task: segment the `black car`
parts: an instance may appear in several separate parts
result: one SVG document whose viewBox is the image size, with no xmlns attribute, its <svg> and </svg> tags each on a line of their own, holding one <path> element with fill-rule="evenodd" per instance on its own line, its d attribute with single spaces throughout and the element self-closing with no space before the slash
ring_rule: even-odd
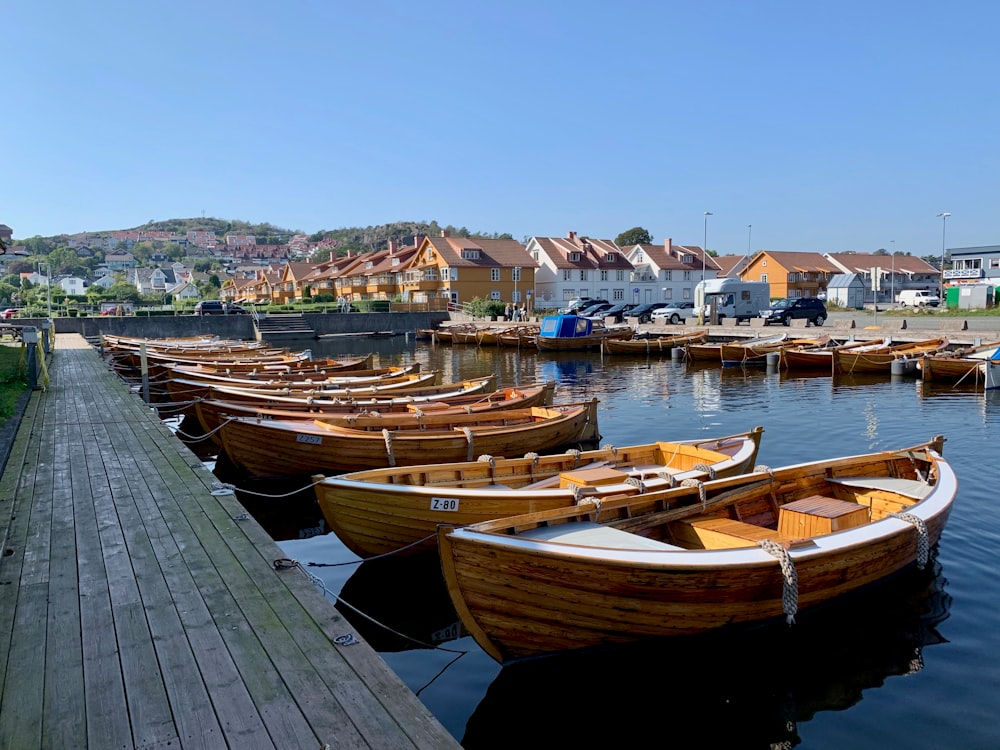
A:
<svg viewBox="0 0 1000 750">
<path fill-rule="evenodd" d="M 632 309 L 636 306 L 631 303 L 620 303 L 608 308 L 597 312 L 593 317 L 603 320 L 608 318 L 612 318 L 614 322 L 621 322 L 624 317 L 629 314 Z"/>
<path fill-rule="evenodd" d="M 827 311 L 824 302 L 817 298 L 785 298 L 772 303 L 768 310 L 761 311 L 761 316 L 764 320 L 764 326 L 774 323 L 789 326 L 792 319 L 804 319 L 816 326 L 822 326 L 828 317 Z"/>
<path fill-rule="evenodd" d="M 599 302 L 598 303 L 587 306 L 577 311 L 575 314 L 581 317 L 599 317 L 603 318 L 604 311 L 608 310 L 614 306 L 611 302 Z"/>
<path fill-rule="evenodd" d="M 598 304 L 611 304 L 606 299 L 582 297 L 570 301 L 567 305 L 557 311 L 562 314 L 570 314 L 581 315 L 583 310 Z"/>
<path fill-rule="evenodd" d="M 194 312 L 195 315 L 215 315 L 238 314 L 245 314 L 247 311 L 240 305 L 233 303 L 224 302 L 220 300 L 202 300 L 195 305 Z"/>
<path fill-rule="evenodd" d="M 640 304 L 628 312 L 628 316 L 637 318 L 639 324 L 649 323 L 654 312 L 659 309 L 666 307 L 671 303 L 664 301 L 652 302 Z"/>
</svg>

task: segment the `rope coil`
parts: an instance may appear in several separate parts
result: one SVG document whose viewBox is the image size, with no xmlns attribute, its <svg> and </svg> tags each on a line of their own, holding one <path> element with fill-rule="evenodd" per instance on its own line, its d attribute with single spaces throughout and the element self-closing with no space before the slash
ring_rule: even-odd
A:
<svg viewBox="0 0 1000 750">
<path fill-rule="evenodd" d="M 709 479 L 713 480 L 716 479 L 717 474 L 715 468 L 706 464 L 700 463 L 694 466 L 694 470 L 700 471 L 708 475 Z"/>
<path fill-rule="evenodd" d="M 704 486 L 704 483 L 696 479 L 690 478 L 682 481 L 680 486 L 685 487 L 698 487 L 699 497 L 703 510 L 706 510 L 707 500 L 707 493 Z"/>
<path fill-rule="evenodd" d="M 388 461 L 388 466 L 393 467 L 395 466 L 395 459 L 393 451 L 393 437 L 391 431 L 383 428 L 382 433 L 386 448 Z"/>
<path fill-rule="evenodd" d="M 929 558 L 930 548 L 929 536 L 925 520 L 913 514 L 907 513 L 889 513 L 891 517 L 898 519 L 911 524 L 916 528 L 918 536 L 917 543 L 917 565 L 918 569 L 923 570 L 926 566 Z"/>
<path fill-rule="evenodd" d="M 783 579 L 782 607 L 788 624 L 793 624 L 798 605 L 798 582 L 796 569 L 787 549 L 772 540 L 762 540 L 758 542 L 761 549 L 777 559 L 781 568 Z"/>
</svg>

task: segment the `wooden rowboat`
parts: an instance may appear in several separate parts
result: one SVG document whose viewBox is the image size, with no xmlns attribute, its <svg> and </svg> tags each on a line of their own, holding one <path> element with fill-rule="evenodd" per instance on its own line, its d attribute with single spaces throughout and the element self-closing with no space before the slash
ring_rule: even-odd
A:
<svg viewBox="0 0 1000 750">
<path fill-rule="evenodd" d="M 906 342 L 893 345 L 884 351 L 859 351 L 850 349 L 834 352 L 834 374 L 879 373 L 890 374 L 893 362 L 902 359 L 919 359 L 925 355 L 943 351 L 949 344 L 948 338 L 934 338 L 915 342 Z"/>
<path fill-rule="evenodd" d="M 828 345 L 830 338 L 826 335 L 813 338 L 791 339 L 786 337 L 775 340 L 769 339 L 751 339 L 738 342 L 723 342 L 720 347 L 720 356 L 723 366 L 737 366 L 760 365 L 766 364 L 767 354 L 779 354 L 783 349 L 791 347 L 815 347 Z"/>
<path fill-rule="evenodd" d="M 706 329 L 681 334 L 650 337 L 634 337 L 630 339 L 609 338 L 603 342 L 603 350 L 609 353 L 624 354 L 651 355 L 656 354 L 663 355 L 670 354 L 674 348 L 681 347 L 687 344 L 701 343 L 707 340 L 708 333 Z"/>
<path fill-rule="evenodd" d="M 926 382 L 941 382 L 979 386 L 984 383 L 990 370 L 986 362 L 998 359 L 1000 350 L 1000 342 L 993 342 L 949 352 L 933 353 L 925 354 L 917 363 L 917 367 L 921 374 L 921 379 Z"/>
<path fill-rule="evenodd" d="M 957 478 L 940 453 L 944 439 L 940 437 L 910 448 L 812 462 L 728 478 L 631 497 L 603 499 L 599 504 L 523 515 L 456 528 L 439 528 L 439 551 L 449 592 L 464 625 L 487 653 L 502 662 L 550 653 L 667 636 L 701 633 L 794 618 L 796 612 L 844 597 L 914 566 L 924 567 L 944 528 L 957 491 Z"/>
<path fill-rule="evenodd" d="M 429 460 L 441 462 L 468 461 L 479 455 L 521 455 L 530 451 L 552 451 L 560 447 L 598 441 L 596 399 L 585 403 L 513 410 L 484 414 L 443 415 L 427 414 L 421 419 L 390 427 L 388 420 L 369 426 L 344 426 L 323 421 L 234 419 L 227 421 L 219 431 L 225 453 L 233 464 L 254 477 L 283 477 L 425 463 Z"/>
<path fill-rule="evenodd" d="M 870 352 L 884 350 L 891 345 L 891 339 L 887 338 L 876 341 L 860 340 L 832 346 L 785 347 L 780 352 L 779 367 L 791 370 L 816 370 L 821 369 L 833 373 L 833 352 L 840 351 Z"/>
<path fill-rule="evenodd" d="M 221 447 L 221 441 L 216 433 L 224 421 L 233 417 L 257 417 L 267 419 L 291 420 L 300 419 L 347 419 L 353 416 L 379 414 L 418 414 L 432 412 L 439 414 L 479 413 L 496 410 L 526 408 L 551 405 L 555 389 L 555 380 L 541 385 L 502 389 L 483 394 L 477 393 L 438 398 L 430 396 L 418 401 L 412 398 L 386 399 L 376 402 L 368 401 L 319 406 L 304 399 L 279 406 L 263 406 L 258 402 L 236 402 L 213 399 L 197 400 L 193 406 L 202 434 L 207 435 Z"/>
<path fill-rule="evenodd" d="M 411 380 L 413 375 L 419 374 L 421 367 L 419 361 L 407 365 L 359 370 L 327 372 L 323 370 L 316 372 L 310 370 L 273 372 L 268 370 L 256 375 L 197 365 L 164 365 L 167 377 L 201 381 L 211 384 L 230 385 L 247 388 L 262 386 L 269 388 L 336 388 L 393 383 Z"/>
<path fill-rule="evenodd" d="M 339 538 L 354 553 L 364 558 L 392 553 L 410 554 L 435 548 L 437 524 L 462 525 L 523 513 L 571 506 L 582 497 L 600 497 L 658 490 L 689 479 L 696 480 L 744 473 L 753 469 L 763 429 L 758 427 L 746 433 L 719 438 L 673 442 L 658 442 L 621 448 L 609 446 L 596 450 L 550 455 L 365 470 L 332 477 L 314 476 L 316 496 L 326 521 Z"/>
</svg>

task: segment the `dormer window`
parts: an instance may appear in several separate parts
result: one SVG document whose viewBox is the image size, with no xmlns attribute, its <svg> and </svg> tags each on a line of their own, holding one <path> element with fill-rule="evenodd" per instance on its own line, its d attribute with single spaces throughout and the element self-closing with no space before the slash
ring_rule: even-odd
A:
<svg viewBox="0 0 1000 750">
<path fill-rule="evenodd" d="M 581 259 L 581 253 L 577 251 L 569 252 L 569 260 L 572 262 L 579 262 Z"/>
<path fill-rule="evenodd" d="M 616 259 L 616 254 L 612 252 L 610 252 L 605 255 L 605 261 L 610 263 L 614 263 Z"/>
<path fill-rule="evenodd" d="M 692 264 L 694 261 L 694 255 L 686 254 L 681 256 L 682 263 L 687 264 Z"/>
<path fill-rule="evenodd" d="M 480 253 L 478 249 L 462 249 L 462 258 L 466 260 L 478 260 L 480 257 Z"/>
<path fill-rule="evenodd" d="M 391 263 L 394 266 L 399 264 L 401 260 L 397 257 L 393 257 Z"/>
</svg>

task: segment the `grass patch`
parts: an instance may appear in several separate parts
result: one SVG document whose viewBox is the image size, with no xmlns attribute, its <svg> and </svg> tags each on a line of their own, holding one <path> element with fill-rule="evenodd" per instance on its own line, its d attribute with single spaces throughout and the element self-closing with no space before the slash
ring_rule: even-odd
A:
<svg viewBox="0 0 1000 750">
<path fill-rule="evenodd" d="M 19 395 L 28 389 L 27 374 L 21 362 L 23 347 L 0 345 L 0 424 L 13 415 L 16 401 Z"/>
</svg>

